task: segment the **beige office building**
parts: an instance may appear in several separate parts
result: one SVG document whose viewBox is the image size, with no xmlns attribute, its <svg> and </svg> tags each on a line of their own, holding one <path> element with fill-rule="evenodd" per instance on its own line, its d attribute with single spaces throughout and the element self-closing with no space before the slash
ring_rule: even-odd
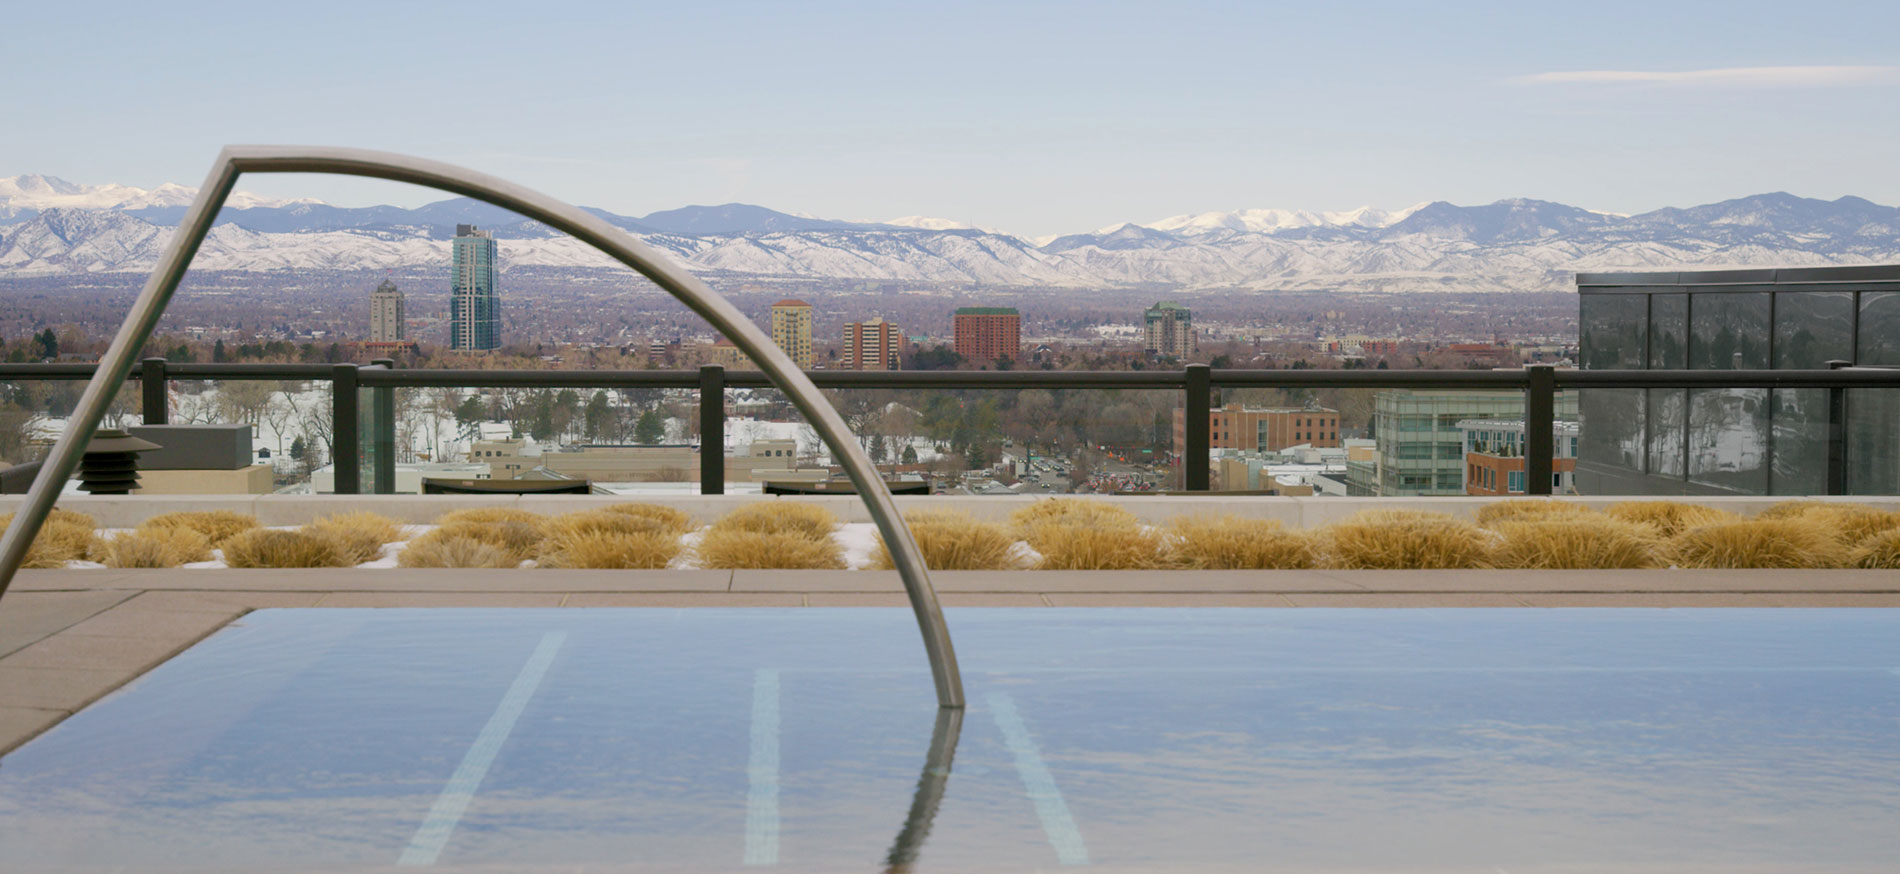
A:
<svg viewBox="0 0 1900 874">
<path fill-rule="evenodd" d="M 373 343 L 401 343 L 406 341 L 405 312 L 404 295 L 392 281 L 384 280 L 372 293 L 370 299 L 370 321 L 369 340 Z"/>
<path fill-rule="evenodd" d="M 802 369 L 809 369 L 813 366 L 812 325 L 812 306 L 804 301 L 793 299 L 784 299 L 771 306 L 771 332 L 774 342 Z"/>
</svg>

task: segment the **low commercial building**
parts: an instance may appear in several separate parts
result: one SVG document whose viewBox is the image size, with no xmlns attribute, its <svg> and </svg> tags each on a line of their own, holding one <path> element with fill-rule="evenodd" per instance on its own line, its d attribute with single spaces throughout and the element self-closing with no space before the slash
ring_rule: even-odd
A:
<svg viewBox="0 0 1900 874">
<path fill-rule="evenodd" d="M 1493 496 L 1526 494 L 1525 423 L 1520 419 L 1473 419 L 1459 421 L 1458 428 L 1464 434 L 1465 468 L 1465 493 L 1470 495 Z M 1570 494 L 1575 492 L 1575 467 L 1579 436 L 1578 422 L 1559 421 L 1554 424 L 1553 494 Z"/>
<path fill-rule="evenodd" d="M 1317 407 L 1256 409 L 1234 404 L 1210 411 L 1210 449 L 1277 451 L 1292 446 L 1303 444 L 1319 447 L 1339 447 L 1338 410 Z M 1173 451 L 1178 456 L 1186 451 L 1185 409 L 1177 407 L 1173 412 Z"/>
</svg>

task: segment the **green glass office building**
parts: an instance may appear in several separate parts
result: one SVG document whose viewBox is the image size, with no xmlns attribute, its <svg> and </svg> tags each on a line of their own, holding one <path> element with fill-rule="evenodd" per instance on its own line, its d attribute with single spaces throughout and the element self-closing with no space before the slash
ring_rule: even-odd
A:
<svg viewBox="0 0 1900 874">
<path fill-rule="evenodd" d="M 501 346 L 500 309 L 495 282 L 497 245 L 491 234 L 472 225 L 458 225 L 452 244 L 451 348 L 458 350 L 488 350 Z"/>
</svg>

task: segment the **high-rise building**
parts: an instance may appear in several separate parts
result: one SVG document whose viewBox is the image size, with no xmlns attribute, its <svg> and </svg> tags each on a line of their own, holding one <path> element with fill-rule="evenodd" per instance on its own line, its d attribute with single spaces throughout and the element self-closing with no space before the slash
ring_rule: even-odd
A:
<svg viewBox="0 0 1900 874">
<path fill-rule="evenodd" d="M 371 343 L 386 344 L 406 342 L 405 311 L 404 295 L 392 281 L 384 280 L 370 295 L 370 325 L 369 338 Z"/>
<path fill-rule="evenodd" d="M 954 343 L 955 352 L 966 361 L 979 365 L 992 363 L 1000 359 L 1019 360 L 1021 356 L 1020 327 L 1020 315 L 1014 307 L 964 307 L 956 310 L 953 315 Z"/>
<path fill-rule="evenodd" d="M 1148 353 L 1163 357 L 1179 358 L 1188 356 L 1195 351 L 1195 336 L 1191 321 L 1191 312 L 1186 306 L 1172 302 L 1158 302 L 1144 312 L 1144 346 Z"/>
<path fill-rule="evenodd" d="M 907 340 L 895 325 L 877 317 L 866 322 L 848 323 L 844 326 L 842 365 L 843 369 L 868 370 L 900 370 L 900 355 Z"/>
<path fill-rule="evenodd" d="M 487 350 L 499 348 L 501 341 L 499 300 L 496 293 L 495 272 L 497 245 L 490 232 L 479 230 L 475 225 L 457 225 L 456 235 L 452 242 L 451 348 L 459 350 Z"/>
<path fill-rule="evenodd" d="M 802 369 L 811 369 L 813 362 L 812 335 L 812 306 L 804 301 L 786 298 L 771 305 L 771 330 L 773 341 Z"/>
</svg>

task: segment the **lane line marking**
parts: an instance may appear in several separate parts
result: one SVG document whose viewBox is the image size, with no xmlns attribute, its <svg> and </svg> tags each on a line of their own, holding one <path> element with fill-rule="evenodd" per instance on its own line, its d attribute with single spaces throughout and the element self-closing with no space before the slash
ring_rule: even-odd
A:
<svg viewBox="0 0 1900 874">
<path fill-rule="evenodd" d="M 1007 749 L 1011 752 L 1026 793 L 1032 801 L 1044 831 L 1062 865 L 1087 865 L 1089 860 L 1084 842 L 1055 781 L 1009 694 L 996 689 L 987 693 L 987 701 L 994 720 L 1003 735 Z"/>
<path fill-rule="evenodd" d="M 427 866 L 435 864 L 499 752 L 567 637 L 566 632 L 549 632 L 544 635 L 459 764 L 397 862 L 398 866 Z"/>
<path fill-rule="evenodd" d="M 779 860 L 780 815 L 779 810 L 780 735 L 781 731 L 780 704 L 780 672 L 775 669 L 759 669 L 755 675 L 748 769 L 748 785 L 744 864 L 750 866 L 776 865 Z"/>
</svg>

